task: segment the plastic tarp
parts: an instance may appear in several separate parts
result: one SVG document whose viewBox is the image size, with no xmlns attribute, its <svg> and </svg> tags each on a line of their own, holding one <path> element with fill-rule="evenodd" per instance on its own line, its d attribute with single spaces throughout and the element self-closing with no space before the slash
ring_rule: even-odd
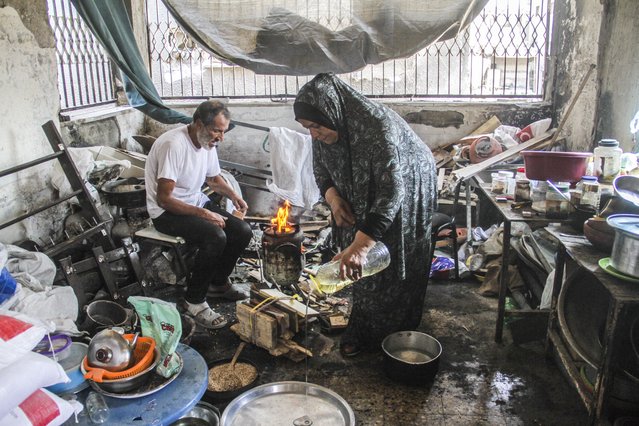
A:
<svg viewBox="0 0 639 426">
<path fill-rule="evenodd" d="M 259 74 L 311 75 L 323 72 L 347 73 L 360 69 L 369 64 L 377 64 L 390 59 L 410 56 L 433 43 L 454 37 L 470 23 L 486 4 L 488 0 L 352 0 L 348 1 L 280 0 L 162 0 L 168 9 L 189 35 L 219 58 L 251 70 Z"/>
</svg>

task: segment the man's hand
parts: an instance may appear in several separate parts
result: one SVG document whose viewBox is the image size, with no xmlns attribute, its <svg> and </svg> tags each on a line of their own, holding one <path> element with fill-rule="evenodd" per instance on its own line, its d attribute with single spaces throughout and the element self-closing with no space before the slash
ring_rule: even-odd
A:
<svg viewBox="0 0 639 426">
<path fill-rule="evenodd" d="M 240 197 L 236 195 L 235 197 L 231 198 L 231 200 L 236 210 L 240 211 L 244 214 L 246 214 L 248 207 L 247 203 Z"/>
<path fill-rule="evenodd" d="M 205 208 L 200 208 L 198 216 L 209 221 L 222 228 L 224 228 L 226 223 L 226 218 L 217 213 L 211 211 Z"/>
</svg>

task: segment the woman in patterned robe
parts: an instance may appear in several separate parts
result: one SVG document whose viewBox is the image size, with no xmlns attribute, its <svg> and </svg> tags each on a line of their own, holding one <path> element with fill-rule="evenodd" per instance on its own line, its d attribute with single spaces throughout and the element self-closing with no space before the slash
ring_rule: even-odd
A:
<svg viewBox="0 0 639 426">
<path fill-rule="evenodd" d="M 362 279 L 352 287 L 353 304 L 348 326 L 341 338 L 341 354 L 352 357 L 364 349 L 371 350 L 378 349 L 383 338 L 392 332 L 417 328 L 421 320 L 430 264 L 431 217 L 436 205 L 436 171 L 434 159 L 428 147 L 398 114 L 386 107 L 368 99 L 332 74 L 319 74 L 300 89 L 294 104 L 295 119 L 310 131 L 313 141 L 313 165 L 315 178 L 321 192 L 331 208 L 333 219 L 333 234 L 342 250 L 334 259 L 341 259 L 341 274 L 352 279 L 360 278 L 366 255 L 376 241 L 381 241 L 390 249 L 391 265 L 380 273 Z"/>
</svg>

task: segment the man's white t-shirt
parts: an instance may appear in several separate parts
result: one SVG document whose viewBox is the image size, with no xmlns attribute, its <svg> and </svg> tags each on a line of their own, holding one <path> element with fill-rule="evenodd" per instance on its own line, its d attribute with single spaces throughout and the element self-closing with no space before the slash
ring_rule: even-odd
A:
<svg viewBox="0 0 639 426">
<path fill-rule="evenodd" d="M 190 205 L 201 207 L 210 199 L 200 190 L 207 177 L 213 177 L 220 174 L 220 168 L 216 149 L 207 150 L 202 148 L 196 148 L 193 144 L 188 133 L 187 126 L 182 126 L 163 134 L 154 142 L 145 162 L 145 182 L 147 210 L 151 218 L 156 218 L 166 211 L 157 204 L 157 195 L 158 179 L 163 178 L 175 181 L 175 187 L 172 196 Z"/>
</svg>

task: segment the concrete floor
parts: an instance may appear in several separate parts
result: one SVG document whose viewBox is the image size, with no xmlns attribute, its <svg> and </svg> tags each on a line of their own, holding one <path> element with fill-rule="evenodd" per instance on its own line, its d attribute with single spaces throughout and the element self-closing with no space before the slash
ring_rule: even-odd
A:
<svg viewBox="0 0 639 426">
<path fill-rule="evenodd" d="M 420 330 L 436 337 L 444 348 L 439 371 L 431 387 L 410 387 L 390 381 L 382 371 L 382 353 L 366 353 L 346 360 L 338 353 L 339 336 L 328 336 L 336 342 L 329 354 L 297 363 L 285 358 L 275 358 L 262 349 L 252 346 L 247 347 L 242 354 L 256 363 L 261 369 L 258 384 L 289 380 L 304 381 L 307 373 L 309 382 L 329 388 L 343 397 L 354 410 L 358 425 L 575 425 L 588 423 L 586 412 L 576 393 L 567 383 L 556 366 L 544 358 L 543 341 L 514 345 L 507 330 L 502 345 L 493 342 L 497 300 L 484 298 L 476 293 L 477 283 L 434 282 L 429 285 L 426 305 Z M 238 337 L 226 327 L 210 334 L 197 332 L 190 343 L 208 360 L 231 357 L 240 341 Z M 219 310 L 234 319 L 234 303 L 211 300 Z M 222 411 L 226 402 L 215 402 Z"/>
</svg>

